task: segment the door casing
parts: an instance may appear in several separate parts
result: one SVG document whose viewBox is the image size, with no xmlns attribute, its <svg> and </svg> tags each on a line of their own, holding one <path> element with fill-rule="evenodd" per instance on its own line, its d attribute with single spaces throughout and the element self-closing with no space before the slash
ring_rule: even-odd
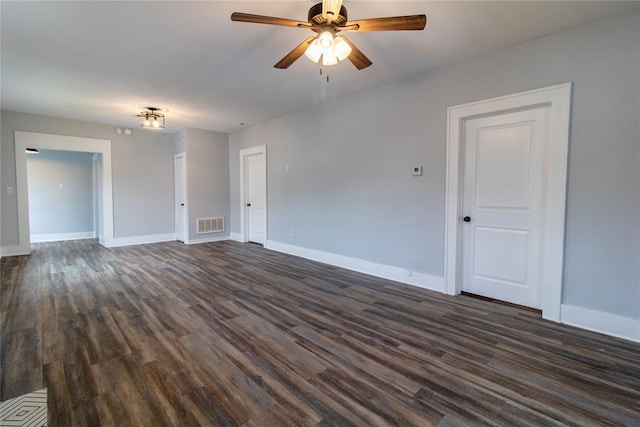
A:
<svg viewBox="0 0 640 427">
<path fill-rule="evenodd" d="M 247 165 L 247 186 L 246 191 L 247 205 L 246 203 L 248 241 L 264 245 L 266 242 L 264 233 L 266 228 L 266 224 L 264 212 L 266 201 L 265 193 L 266 191 L 266 175 L 264 169 L 263 154 L 257 154 L 246 157 Z"/>
<path fill-rule="evenodd" d="M 253 155 L 262 154 L 262 158 L 264 163 L 265 177 L 265 185 L 267 189 L 265 192 L 265 216 L 264 220 L 265 226 L 265 246 L 268 241 L 268 205 L 267 164 L 267 149 L 266 145 L 258 146 L 240 150 L 239 154 L 240 176 L 240 236 L 239 240 L 242 242 L 249 242 L 248 230 L 247 199 L 247 158 Z"/>
<path fill-rule="evenodd" d="M 41 149 L 94 153 L 99 154 L 98 161 L 100 168 L 100 185 L 101 205 L 99 232 L 99 242 L 106 247 L 114 246 L 114 225 L 111 150 L 111 140 L 20 131 L 15 131 L 16 194 L 18 207 L 18 231 L 19 245 L 14 255 L 31 254 L 30 241 L 27 165 L 25 151 L 26 147 Z"/>
<path fill-rule="evenodd" d="M 186 161 L 186 154 L 183 152 L 174 155 L 174 194 L 176 239 L 188 244 L 189 242 L 188 211 L 187 198 Z M 182 224 L 179 224 L 179 218 L 178 211 L 181 207 L 179 205 L 180 203 L 184 203 L 184 207 L 182 210 Z M 182 176 L 178 176 L 179 172 L 177 166 L 178 159 L 182 159 Z M 177 232 L 178 226 L 182 226 L 183 232 L 182 239 L 180 239 Z M 180 200 L 180 195 L 182 195 L 182 200 Z"/>
<path fill-rule="evenodd" d="M 464 124 L 468 119 L 544 106 L 550 108 L 549 143 L 549 150 L 547 155 L 546 188 L 542 190 L 546 201 L 542 214 L 540 273 L 539 278 L 542 288 L 542 298 L 541 302 L 543 318 L 559 322 L 561 305 L 564 246 L 567 170 L 572 82 L 562 84 L 456 106 L 449 107 L 447 114 L 447 142 L 444 273 L 446 292 L 451 295 L 459 294 L 461 290 L 462 268 L 462 232 L 461 228 L 463 184 L 462 174 L 463 170 Z"/>
</svg>

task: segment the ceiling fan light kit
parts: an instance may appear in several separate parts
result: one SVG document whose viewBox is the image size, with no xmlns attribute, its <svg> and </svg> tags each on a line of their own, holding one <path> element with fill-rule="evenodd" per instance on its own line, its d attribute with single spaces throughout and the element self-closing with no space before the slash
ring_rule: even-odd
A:
<svg viewBox="0 0 640 427">
<path fill-rule="evenodd" d="M 376 18 L 352 21 L 348 21 L 347 9 L 342 5 L 342 0 L 325 0 L 310 7 L 308 14 L 308 22 L 305 22 L 282 18 L 236 12 L 232 13 L 231 20 L 241 22 L 275 25 L 309 29 L 318 35 L 309 37 L 291 51 L 273 67 L 280 69 L 286 69 L 303 54 L 317 64 L 322 57 L 322 64 L 326 66 L 333 65 L 348 58 L 359 71 L 373 64 L 346 36 L 336 36 L 340 31 L 359 32 L 412 30 L 423 30 L 426 25 L 426 15 L 416 15 Z"/>
<path fill-rule="evenodd" d="M 323 65 L 334 65 L 348 57 L 352 51 L 352 48 L 346 43 L 342 37 L 338 36 L 336 37 L 328 31 L 323 31 L 318 37 L 314 39 L 304 53 L 313 63 L 318 63 L 321 56 L 323 59 Z"/>
</svg>

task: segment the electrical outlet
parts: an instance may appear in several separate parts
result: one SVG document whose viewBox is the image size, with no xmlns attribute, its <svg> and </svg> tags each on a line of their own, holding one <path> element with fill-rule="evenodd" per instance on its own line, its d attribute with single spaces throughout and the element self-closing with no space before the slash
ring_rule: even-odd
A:
<svg viewBox="0 0 640 427">
<path fill-rule="evenodd" d="M 290 235 L 291 237 L 295 237 L 295 231 L 292 227 L 292 229 L 290 229 Z"/>
<path fill-rule="evenodd" d="M 419 167 L 413 167 L 412 170 L 412 175 L 415 176 L 422 176 L 422 166 L 417 166 Z"/>
</svg>

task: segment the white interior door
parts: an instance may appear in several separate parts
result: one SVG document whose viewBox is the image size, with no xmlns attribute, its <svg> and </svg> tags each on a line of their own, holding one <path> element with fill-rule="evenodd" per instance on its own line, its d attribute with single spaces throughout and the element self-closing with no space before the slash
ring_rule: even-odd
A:
<svg viewBox="0 0 640 427">
<path fill-rule="evenodd" d="M 549 109 L 544 107 L 534 109 L 467 120 L 464 131 L 464 171 L 462 245 L 462 290 L 468 292 L 513 303 L 536 308 L 541 308 L 540 251 L 545 168 L 548 146 Z"/>
<path fill-rule="evenodd" d="M 247 183 L 246 194 L 247 228 L 248 226 L 248 240 L 251 242 L 259 243 L 264 245 L 266 240 L 266 172 L 264 158 L 264 154 L 254 154 L 246 158 Z"/>
<path fill-rule="evenodd" d="M 186 180 L 185 173 L 185 168 L 184 155 L 176 155 L 174 158 L 174 176 L 175 198 L 175 224 L 176 240 L 184 242 L 186 241 L 187 228 L 186 225 L 186 191 L 185 184 Z"/>
</svg>

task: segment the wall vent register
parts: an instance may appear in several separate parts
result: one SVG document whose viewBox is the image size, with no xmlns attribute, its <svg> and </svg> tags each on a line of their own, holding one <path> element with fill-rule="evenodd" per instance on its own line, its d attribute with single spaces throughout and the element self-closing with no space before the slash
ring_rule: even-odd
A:
<svg viewBox="0 0 640 427">
<path fill-rule="evenodd" d="M 197 234 L 202 234 L 220 232 L 224 231 L 224 217 L 213 217 L 211 218 L 197 218 Z"/>
</svg>

